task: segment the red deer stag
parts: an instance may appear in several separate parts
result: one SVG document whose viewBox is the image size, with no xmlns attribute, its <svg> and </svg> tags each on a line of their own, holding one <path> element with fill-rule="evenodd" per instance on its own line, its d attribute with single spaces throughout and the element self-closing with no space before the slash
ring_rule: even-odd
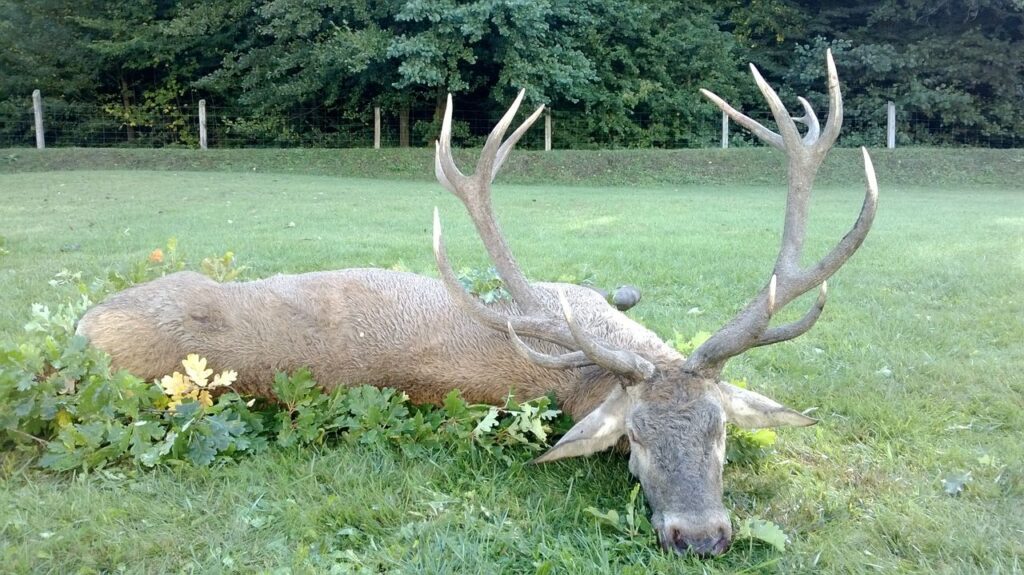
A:
<svg viewBox="0 0 1024 575">
<path fill-rule="evenodd" d="M 792 339 L 811 329 L 825 306 L 826 280 L 839 269 L 863 242 L 876 212 L 877 185 L 868 153 L 863 151 L 868 193 L 853 229 L 822 260 L 807 268 L 800 265 L 812 180 L 840 131 L 843 104 L 832 54 L 828 55 L 829 118 L 822 129 L 806 99 L 802 118 L 792 118 L 776 94 L 752 65 L 754 80 L 769 103 L 779 134 L 737 111 L 709 91 L 703 94 L 765 142 L 786 152 L 789 184 L 781 249 L 769 281 L 744 309 L 686 358 L 589 289 L 575 285 L 528 282 L 505 242 L 491 208 L 491 184 L 517 141 L 543 111 L 539 108 L 506 140 L 502 141 L 523 97 L 522 93 L 490 134 L 472 175 L 465 175 L 455 166 L 450 148 L 452 104 L 449 96 L 434 168 L 439 182 L 464 203 L 512 299 L 486 305 L 461 287 L 446 256 L 436 209 L 434 216 L 434 249 L 441 280 L 381 269 L 354 269 L 281 276 L 253 282 L 218 284 L 201 275 L 183 271 L 118 293 L 86 313 L 77 329 L 112 357 L 114 365 L 150 379 L 171 372 L 187 353 L 205 355 L 214 369 L 237 369 L 239 391 L 267 395 L 274 372 L 309 367 L 323 386 L 368 384 L 398 388 L 418 402 L 437 402 L 452 389 L 460 389 L 467 401 L 502 403 L 510 390 L 520 398 L 552 393 L 577 423 L 538 463 L 599 452 L 628 437 L 630 471 L 640 480 L 652 512 L 652 522 L 663 548 L 705 556 L 724 553 L 731 540 L 730 520 L 721 500 L 726 421 L 745 427 L 802 426 L 816 422 L 759 394 L 718 381 L 726 360 L 751 348 Z M 770 327 L 773 315 L 800 295 L 818 287 L 819 298 L 801 320 Z M 801 136 L 795 121 L 807 127 Z"/>
</svg>

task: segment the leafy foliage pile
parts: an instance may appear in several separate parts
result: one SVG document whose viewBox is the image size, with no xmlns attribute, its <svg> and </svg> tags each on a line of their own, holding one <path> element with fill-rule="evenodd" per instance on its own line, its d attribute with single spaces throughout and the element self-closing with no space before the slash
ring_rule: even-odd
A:
<svg viewBox="0 0 1024 575">
<path fill-rule="evenodd" d="M 76 291 L 76 299 L 55 308 L 34 304 L 22 339 L 0 345 L 0 445 L 41 445 L 45 451 L 39 461 L 42 467 L 60 471 L 93 468 L 128 460 L 147 467 L 162 463 L 186 463 L 203 466 L 244 454 L 260 452 L 273 445 L 281 447 L 318 444 L 333 440 L 392 444 L 412 453 L 445 445 L 455 449 L 480 449 L 508 461 L 543 448 L 551 434 L 568 425 L 547 397 L 520 404 L 510 396 L 503 407 L 467 404 L 456 390 L 448 395 L 441 407 L 409 405 L 407 396 L 394 390 L 369 387 L 338 388 L 324 394 L 307 370 L 277 375 L 272 385 L 277 402 L 243 398 L 229 389 L 237 374 L 228 371 L 214 376 L 203 358 L 191 354 L 182 361 L 184 374 L 178 371 L 148 383 L 124 371 L 112 373 L 109 356 L 87 345 L 85 338 L 75 334 L 76 321 L 101 296 L 188 267 L 175 238 L 169 239 L 165 247 L 154 249 L 145 259 L 86 283 L 81 274 L 62 270 L 49 284 Z M 239 278 L 246 268 L 238 265 L 232 251 L 220 256 L 201 259 L 199 271 L 221 282 Z"/>
<path fill-rule="evenodd" d="M 39 465 L 54 470 L 89 469 L 128 460 L 145 466 L 184 462 L 201 467 L 245 453 L 257 453 L 273 445 L 284 447 L 320 444 L 333 440 L 375 444 L 392 444 L 412 453 L 443 446 L 459 450 L 477 448 L 511 462 L 513 458 L 542 449 L 551 433 L 566 423 L 547 397 L 519 404 L 510 397 L 503 407 L 467 404 L 456 390 L 448 395 L 442 407 L 409 405 L 407 396 L 394 390 L 365 386 L 321 392 L 308 371 L 301 370 L 291 375 L 278 374 L 272 386 L 278 402 L 247 400 L 230 391 L 213 398 L 211 390 L 228 387 L 235 377 L 233 371 L 211 376 L 204 359 L 191 355 L 182 362 L 185 374 L 177 372 L 152 383 L 143 381 L 124 371 L 111 374 L 109 357 L 86 344 L 84 337 L 74 334 L 75 321 L 91 302 L 84 296 L 79 302 L 63 305 L 53 311 L 42 305 L 34 306 L 24 339 L 0 348 L 0 444 L 38 444 L 46 448 Z"/>
</svg>

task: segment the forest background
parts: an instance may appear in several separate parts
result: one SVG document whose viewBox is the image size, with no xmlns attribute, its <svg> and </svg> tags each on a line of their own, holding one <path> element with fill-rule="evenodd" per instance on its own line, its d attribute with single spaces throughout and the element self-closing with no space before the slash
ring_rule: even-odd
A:
<svg viewBox="0 0 1024 575">
<path fill-rule="evenodd" d="M 369 147 L 375 107 L 384 111 L 387 145 L 425 146 L 436 136 L 445 94 L 455 93 L 458 144 L 474 144 L 520 89 L 526 89 L 527 105 L 547 104 L 556 124 L 556 148 L 705 147 L 718 144 L 721 116 L 697 91 L 706 86 L 744 109 L 763 107 L 745 65 L 754 61 L 792 106 L 801 94 L 824 113 L 824 50 L 833 49 L 845 87 L 847 127 L 840 145 L 883 144 L 888 100 L 898 109 L 900 144 L 1024 147 L 1024 0 L 877 0 L 861 2 L 780 0 L 683 2 L 651 0 L 131 0 L 0 0 L 0 147 L 33 144 L 31 94 L 37 88 L 45 97 L 47 145 L 197 146 L 197 104 L 202 98 L 210 108 L 212 145 L 220 147 Z M 737 133 L 733 145 L 748 143 Z"/>
</svg>

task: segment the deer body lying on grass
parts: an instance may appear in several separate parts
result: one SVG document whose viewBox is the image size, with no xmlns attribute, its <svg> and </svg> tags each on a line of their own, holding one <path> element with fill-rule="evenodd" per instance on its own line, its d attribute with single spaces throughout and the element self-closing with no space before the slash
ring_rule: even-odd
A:
<svg viewBox="0 0 1024 575">
<path fill-rule="evenodd" d="M 437 211 L 434 217 L 434 249 L 441 280 L 385 270 L 357 269 L 275 277 L 255 282 L 220 284 L 194 273 L 181 272 L 124 291 L 90 310 L 82 319 L 78 330 L 113 358 L 113 364 L 150 379 L 171 372 L 188 352 L 205 356 L 214 369 L 236 369 L 238 391 L 268 395 L 274 372 L 309 367 L 324 387 L 365 383 L 402 389 L 415 401 L 436 402 L 454 388 L 472 402 L 502 403 L 511 389 L 520 399 L 552 392 L 577 423 L 538 463 L 593 453 L 629 439 L 629 468 L 642 484 L 661 546 L 682 553 L 720 555 L 731 542 L 731 523 L 721 500 L 726 421 L 745 427 L 811 424 L 815 421 L 762 396 L 718 381 L 727 360 L 751 348 L 792 339 L 811 329 L 824 307 L 827 281 L 859 247 L 873 222 L 878 190 L 869 156 L 864 152 L 867 192 L 861 213 L 850 232 L 820 261 L 809 267 L 800 267 L 811 182 L 841 129 L 842 103 L 835 66 L 828 53 L 829 118 L 822 128 L 807 101 L 800 98 L 805 114 L 794 120 L 754 67 L 752 72 L 775 117 L 780 133 L 774 133 L 705 90 L 704 95 L 765 142 L 783 150 L 788 159 L 789 187 L 781 249 L 769 280 L 747 306 L 687 358 L 605 302 L 596 292 L 574 285 L 529 283 L 508 248 L 490 206 L 490 185 L 516 142 L 540 115 L 539 108 L 504 142 L 522 93 L 488 138 L 473 175 L 463 175 L 453 163 L 450 146 L 452 106 L 450 96 L 436 153 L 435 171 L 440 183 L 464 203 L 513 301 L 486 305 L 463 289 L 447 260 Z M 770 327 L 773 314 L 802 294 L 818 287 L 819 298 L 801 320 Z M 803 136 L 796 127 L 797 120 L 807 127 Z"/>
<path fill-rule="evenodd" d="M 148 380 L 179 370 L 181 357 L 196 352 L 217 369 L 234 369 L 239 375 L 232 388 L 247 395 L 272 396 L 271 385 L 275 373 L 309 366 L 316 380 L 329 388 L 339 384 L 365 384 L 402 390 L 416 403 L 440 403 L 449 390 L 459 389 L 466 401 L 501 405 L 512 388 L 521 400 L 554 392 L 563 410 L 578 420 L 591 411 L 617 383 L 596 368 L 561 371 L 544 369 L 523 358 L 509 342 L 507 335 L 482 325 L 460 308 L 440 281 L 411 273 L 377 269 L 351 269 L 280 276 L 256 281 L 220 283 L 194 271 L 174 273 L 121 292 L 89 311 L 80 322 L 77 330 L 112 357 L 115 365 Z M 673 353 L 657 336 L 610 307 L 596 290 L 560 283 L 585 323 L 612 344 L 644 349 L 646 355 L 658 356 Z M 556 305 L 555 284 L 539 284 L 549 295 L 549 304 Z M 534 342 L 540 350 L 557 351 L 553 344 Z M 491 305 L 496 310 L 509 310 L 511 301 Z M 581 386 L 581 378 L 593 383 Z"/>
</svg>

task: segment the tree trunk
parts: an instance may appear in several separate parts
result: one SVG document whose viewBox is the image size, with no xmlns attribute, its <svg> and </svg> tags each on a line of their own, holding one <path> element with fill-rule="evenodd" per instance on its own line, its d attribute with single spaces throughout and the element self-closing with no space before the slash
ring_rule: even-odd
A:
<svg viewBox="0 0 1024 575">
<path fill-rule="evenodd" d="M 134 127 L 132 124 L 132 112 L 131 107 L 132 95 L 126 79 L 123 74 L 120 77 L 120 81 L 122 100 L 125 113 L 127 134 L 127 140 L 129 144 L 135 139 Z"/>
<path fill-rule="evenodd" d="M 436 94 L 434 118 L 435 123 L 440 125 L 445 111 L 446 101 L 446 94 L 443 90 L 439 90 Z"/>
<path fill-rule="evenodd" d="M 447 92 L 443 89 L 439 89 L 436 94 L 435 103 L 435 108 L 433 117 L 433 121 L 439 131 L 443 120 L 447 99 Z M 440 136 L 439 132 L 434 134 L 434 138 L 439 138 Z"/>
<path fill-rule="evenodd" d="M 408 103 L 402 103 L 399 112 L 399 144 L 401 148 L 408 148 L 410 145 L 410 132 L 409 127 L 410 111 Z"/>
</svg>

